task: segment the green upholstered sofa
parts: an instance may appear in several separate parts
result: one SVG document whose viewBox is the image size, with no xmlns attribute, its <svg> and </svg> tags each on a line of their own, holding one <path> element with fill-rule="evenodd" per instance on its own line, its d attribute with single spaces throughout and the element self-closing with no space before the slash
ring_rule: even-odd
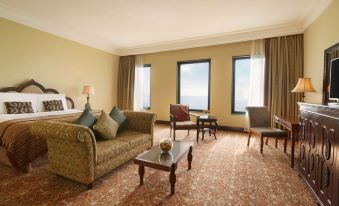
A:
<svg viewBox="0 0 339 206">
<path fill-rule="evenodd" d="M 127 111 L 123 111 L 127 119 L 127 123 L 124 130 L 118 134 L 113 140 L 96 140 L 92 130 L 83 126 L 63 122 L 41 121 L 34 124 L 31 129 L 33 135 L 47 139 L 49 164 L 50 170 L 58 175 L 86 184 L 91 189 L 95 180 L 117 167 L 130 160 L 147 149 L 153 146 L 153 136 L 154 124 L 156 117 L 155 113 Z"/>
</svg>

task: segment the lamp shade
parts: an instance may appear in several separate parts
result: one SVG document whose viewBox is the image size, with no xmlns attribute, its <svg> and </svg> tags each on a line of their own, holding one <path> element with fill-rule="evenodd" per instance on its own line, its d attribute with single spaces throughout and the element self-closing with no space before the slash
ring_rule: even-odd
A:
<svg viewBox="0 0 339 206">
<path fill-rule="evenodd" d="M 290 92 L 316 92 L 316 91 L 313 86 L 310 78 L 299 78 L 298 82 L 294 89 Z"/>
<path fill-rule="evenodd" d="M 94 95 L 95 94 L 94 91 L 94 87 L 92 86 L 85 86 L 84 85 L 82 94 L 87 94 L 90 95 L 88 94 Z"/>
</svg>

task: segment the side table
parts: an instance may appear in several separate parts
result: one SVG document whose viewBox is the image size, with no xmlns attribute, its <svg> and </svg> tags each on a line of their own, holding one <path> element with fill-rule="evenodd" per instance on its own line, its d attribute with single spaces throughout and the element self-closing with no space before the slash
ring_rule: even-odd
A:
<svg viewBox="0 0 339 206">
<path fill-rule="evenodd" d="M 197 143 L 199 140 L 199 134 L 201 131 L 202 135 L 202 139 L 203 141 L 205 132 L 209 132 L 209 135 L 213 134 L 215 139 L 217 139 L 216 134 L 219 125 L 218 124 L 218 118 L 214 116 L 207 115 L 203 115 L 198 117 L 197 118 Z"/>
</svg>

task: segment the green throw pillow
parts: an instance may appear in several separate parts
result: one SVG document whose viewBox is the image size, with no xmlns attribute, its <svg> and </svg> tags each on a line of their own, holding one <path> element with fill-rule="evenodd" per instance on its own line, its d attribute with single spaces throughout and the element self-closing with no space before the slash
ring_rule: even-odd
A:
<svg viewBox="0 0 339 206">
<path fill-rule="evenodd" d="M 127 119 L 123 113 L 123 112 L 118 109 L 118 107 L 114 106 L 112 110 L 109 114 L 109 116 L 119 124 L 119 126 L 118 133 L 119 133 L 125 130 L 126 128 Z"/>
<path fill-rule="evenodd" d="M 80 116 L 75 123 L 79 125 L 85 126 L 90 128 L 94 125 L 96 121 L 96 117 L 91 113 L 89 109 L 85 109 L 81 115 Z"/>
<path fill-rule="evenodd" d="M 121 112 L 115 105 L 112 110 L 109 114 L 109 116 L 119 124 L 119 126 L 122 126 L 127 120 L 127 119 L 123 113 L 124 112 Z"/>
</svg>

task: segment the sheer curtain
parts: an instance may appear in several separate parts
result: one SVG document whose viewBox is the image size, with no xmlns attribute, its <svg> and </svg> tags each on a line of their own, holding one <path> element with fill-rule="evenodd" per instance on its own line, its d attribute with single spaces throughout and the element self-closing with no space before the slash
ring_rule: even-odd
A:
<svg viewBox="0 0 339 206">
<path fill-rule="evenodd" d="M 252 42 L 251 54 L 250 61 L 250 82 L 249 93 L 248 106 L 263 106 L 264 104 L 264 94 L 265 72 L 265 65 L 264 40 L 256 40 Z"/>
<path fill-rule="evenodd" d="M 134 93 L 134 110 L 137 111 L 142 111 L 143 109 L 143 83 L 144 79 L 143 74 L 143 59 L 141 55 L 137 55 L 139 56 L 136 56 L 135 67 L 135 74 Z"/>
</svg>

